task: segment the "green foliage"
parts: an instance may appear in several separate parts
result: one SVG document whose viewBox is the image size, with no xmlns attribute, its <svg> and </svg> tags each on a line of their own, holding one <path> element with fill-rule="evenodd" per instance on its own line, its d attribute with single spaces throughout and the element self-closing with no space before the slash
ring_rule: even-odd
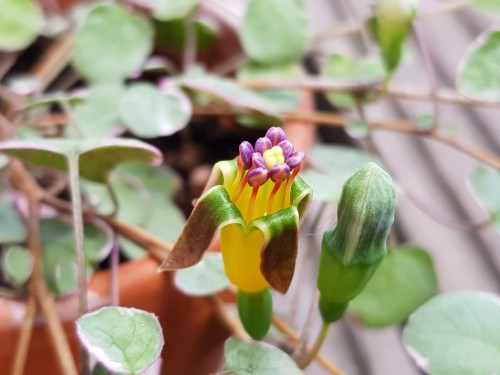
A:
<svg viewBox="0 0 500 375">
<path fill-rule="evenodd" d="M 41 233 L 42 245 L 44 249 L 43 256 L 44 272 L 47 285 L 52 292 L 57 295 L 61 295 L 76 289 L 77 285 L 76 272 L 77 256 L 75 248 L 75 243 L 72 225 L 59 219 L 46 219 L 41 222 Z M 85 252 L 87 273 L 91 274 L 95 265 L 107 257 L 111 251 L 113 236 L 110 229 L 103 226 L 104 224 L 97 225 L 93 223 L 85 223 L 84 227 L 85 241 Z"/>
<path fill-rule="evenodd" d="M 22 50 L 30 44 L 36 37 L 42 26 L 43 18 L 43 14 L 39 4 L 33 0 L 0 0 L 0 50 L 5 52 Z"/>
<path fill-rule="evenodd" d="M 499 67 L 500 55 L 500 31 L 488 31 L 477 39 L 461 62 L 457 80 L 457 86 L 459 91 L 463 94 L 470 97 L 475 100 L 490 101 L 500 101 L 500 71 Z"/>
<path fill-rule="evenodd" d="M 350 311 L 356 314 L 365 326 L 372 327 L 383 327 L 404 322 L 410 314 L 437 293 L 437 279 L 431 257 L 422 249 L 411 247 L 399 247 L 390 249 L 364 290 L 349 304 Z"/>
<path fill-rule="evenodd" d="M 488 375 L 497 373 L 500 366 L 500 337 L 498 333 L 500 329 L 500 301 L 496 295 L 479 292 L 454 292 L 441 295 L 432 299 L 414 313 L 404 331 L 404 340 L 409 352 L 420 366 L 431 375 Z"/>
<path fill-rule="evenodd" d="M 165 21 L 187 17 L 199 3 L 199 0 L 178 0 L 174 1 L 168 0 L 161 0 L 152 3 L 155 5 L 153 14 L 155 18 L 160 20 Z"/>
<path fill-rule="evenodd" d="M 193 266 L 176 272 L 174 281 L 177 288 L 184 293 L 195 296 L 205 296 L 214 294 L 229 287 L 230 283 L 224 271 L 224 267 L 221 255 L 220 253 L 207 253 L 200 262 Z"/>
<path fill-rule="evenodd" d="M 327 61 L 324 67 L 323 75 L 343 83 L 352 84 L 363 84 L 381 81 L 384 76 L 384 69 L 379 59 L 370 58 L 358 59 L 355 60 L 347 56 L 338 54 L 333 54 Z M 332 104 L 340 108 L 352 110 L 356 108 L 356 100 L 352 95 L 340 93 L 330 93 L 326 96 Z M 369 92 L 359 99 L 362 103 L 369 100 L 370 92 Z"/>
<path fill-rule="evenodd" d="M 273 65 L 284 65 L 292 63 L 301 58 L 306 49 L 308 34 L 308 21 L 303 3 L 297 0 L 251 0 L 248 6 L 240 36 L 245 52 L 254 60 L 262 64 Z"/>
<path fill-rule="evenodd" d="M 472 4 L 473 8 L 487 15 L 491 16 L 492 14 L 496 16 L 500 13 L 500 1 L 496 0 L 472 0 Z"/>
<path fill-rule="evenodd" d="M 0 203 L 0 244 L 5 243 L 16 243 L 21 242 L 25 240 L 27 234 L 26 229 L 17 212 L 12 205 L 4 201 Z"/>
<path fill-rule="evenodd" d="M 76 66 L 82 75 L 91 82 L 120 82 L 142 66 L 152 47 L 152 28 L 149 22 L 144 19 L 129 13 L 119 6 L 113 5 L 101 5 L 91 11 L 77 35 L 74 56 Z"/>
<path fill-rule="evenodd" d="M 475 194 L 486 209 L 490 213 L 493 223 L 498 231 L 500 231 L 500 194 L 498 194 L 500 187 L 500 172 L 491 168 L 480 166 L 474 170 L 470 178 L 471 183 Z"/>
<path fill-rule="evenodd" d="M 15 287 L 19 287 L 25 284 L 31 275 L 33 264 L 33 260 L 31 255 L 28 250 L 20 246 L 15 245 L 6 248 L 3 251 L 1 259 L 1 269 L 3 272 L 4 276 L 9 283 Z"/>
<path fill-rule="evenodd" d="M 271 324 L 272 312 L 272 296 L 270 288 L 267 288 L 257 292 L 246 292 L 239 289 L 237 293 L 237 302 L 238 312 L 242 323 L 245 329 L 254 340 L 260 340 L 264 338 L 268 331 Z"/>
<path fill-rule="evenodd" d="M 226 343 L 225 348 L 226 370 L 231 371 L 240 375 L 300 375 L 302 372 L 288 355 L 277 348 L 265 343 L 257 342 L 245 342 L 231 337 Z"/>
<path fill-rule="evenodd" d="M 108 370 L 122 374 L 135 374 L 144 370 L 148 367 L 158 358 L 164 343 L 160 324 L 157 318 L 152 314 L 137 309 L 117 307 L 105 307 L 95 312 L 89 313 L 78 319 L 76 323 L 78 337 L 88 352 L 98 360 Z"/>
<path fill-rule="evenodd" d="M 186 126 L 191 116 L 191 105 L 189 99 L 179 90 L 173 90 L 162 92 L 153 85 L 146 83 L 137 83 L 129 86 L 121 100 L 120 109 L 121 116 L 130 131 L 139 136 L 145 138 L 150 138 L 170 135 L 180 130 Z"/>
</svg>

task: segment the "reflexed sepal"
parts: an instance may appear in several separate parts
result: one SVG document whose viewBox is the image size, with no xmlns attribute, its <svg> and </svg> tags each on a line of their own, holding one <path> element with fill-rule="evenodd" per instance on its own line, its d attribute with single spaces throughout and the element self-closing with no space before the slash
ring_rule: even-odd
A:
<svg viewBox="0 0 500 375">
<path fill-rule="evenodd" d="M 206 192 L 198 201 L 184 228 L 183 232 L 177 241 L 172 250 L 159 268 L 160 271 L 165 271 L 185 268 L 193 265 L 200 261 L 204 253 L 212 241 L 218 229 L 224 226 L 235 223 L 245 225 L 241 214 L 236 206 L 232 203 L 226 190 L 223 186 L 217 185 Z"/>
<path fill-rule="evenodd" d="M 238 289 L 237 296 L 237 306 L 240 319 L 246 331 L 253 339 L 258 340 L 264 338 L 268 331 L 271 324 L 272 312 L 272 295 L 270 289 L 266 288 L 258 292 L 245 292 Z"/>
<path fill-rule="evenodd" d="M 323 237 L 322 252 L 318 277 L 318 287 L 322 299 L 337 304 L 344 304 L 348 302 L 361 292 L 387 252 L 386 245 L 386 240 L 393 222 L 396 202 L 396 193 L 390 177 L 379 167 L 374 163 L 367 163 L 357 170 L 355 174 L 348 179 L 343 187 L 338 208 L 338 223 L 333 229 L 326 231 Z"/>
<path fill-rule="evenodd" d="M 299 215 L 297 209 L 293 206 L 274 214 L 258 218 L 250 223 L 249 229 L 258 228 L 264 235 L 264 246 L 261 255 L 261 271 L 264 277 L 271 286 L 276 290 L 284 294 L 288 289 L 293 277 L 297 254 Z"/>
</svg>

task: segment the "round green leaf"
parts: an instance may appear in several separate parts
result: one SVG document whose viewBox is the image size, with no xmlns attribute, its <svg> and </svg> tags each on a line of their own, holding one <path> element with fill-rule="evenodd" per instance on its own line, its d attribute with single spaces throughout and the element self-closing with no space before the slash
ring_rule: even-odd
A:
<svg viewBox="0 0 500 375">
<path fill-rule="evenodd" d="M 489 375 L 498 374 L 500 370 L 500 309 L 500 300 L 496 295 L 480 292 L 462 292 L 444 294 L 433 298 L 414 313 L 404 331 L 404 340 L 408 350 L 419 366 L 431 375 Z"/>
<path fill-rule="evenodd" d="M 2 259 L 2 270 L 8 282 L 14 286 L 21 286 L 26 283 L 31 275 L 33 264 L 32 256 L 28 250 L 20 246 L 11 246 L 4 251 Z"/>
<path fill-rule="evenodd" d="M 83 134 L 84 138 L 101 138 L 110 137 L 115 133 L 118 126 L 119 114 L 119 107 L 122 94 L 125 86 L 121 83 L 111 83 L 105 82 L 90 86 L 88 99 L 74 107 L 74 119 L 77 124 L 79 131 Z M 66 124 L 66 135 L 76 139 L 81 137 L 70 124 Z"/>
<path fill-rule="evenodd" d="M 160 20 L 165 21 L 182 18 L 186 17 L 198 4 L 199 0 L 178 0 L 174 1 L 170 0 L 161 0 L 153 3 L 154 5 L 154 11 L 153 13 L 154 17 Z"/>
<path fill-rule="evenodd" d="M 306 49 L 308 34 L 308 21 L 302 0 L 251 0 L 248 6 L 240 36 L 245 52 L 254 60 L 263 64 L 276 65 L 282 65 L 294 62 L 301 58 Z"/>
<path fill-rule="evenodd" d="M 76 321 L 78 337 L 87 351 L 109 370 L 118 373 L 135 374 L 144 370 L 152 364 L 159 356 L 164 342 L 160 324 L 156 316 L 147 312 L 132 308 L 106 307 L 85 315 Z"/>
<path fill-rule="evenodd" d="M 226 371 L 232 371 L 240 375 L 298 375 L 302 373 L 290 356 L 272 345 L 260 342 L 245 342 L 235 338 L 230 338 L 225 345 L 225 349 Z"/>
<path fill-rule="evenodd" d="M 320 145 L 314 147 L 308 155 L 308 159 L 310 160 L 313 167 L 301 172 L 302 178 L 310 185 L 318 199 L 336 203 L 339 199 L 342 187 L 345 181 L 363 164 L 367 162 L 373 161 L 372 156 L 365 152 L 357 149 L 341 146 Z"/>
<path fill-rule="evenodd" d="M 61 220 L 57 219 L 46 219 L 41 222 L 41 235 L 42 245 L 44 249 L 43 257 L 45 278 L 48 286 L 52 291 L 58 295 L 62 294 L 74 289 L 76 279 L 69 276 L 70 270 L 75 265 L 77 261 L 74 238 L 74 233 L 72 225 Z M 99 225 L 86 222 L 84 226 L 85 242 L 84 246 L 88 272 L 92 272 L 92 268 L 99 262 L 108 256 L 112 248 L 112 244 L 113 234 L 110 228 L 100 221 Z"/>
<path fill-rule="evenodd" d="M 7 51 L 15 51 L 20 50 L 26 47 L 36 38 L 37 34 L 41 28 L 43 20 L 43 14 L 41 9 L 36 1 L 28 0 L 0 0 L 0 50 Z"/>
<path fill-rule="evenodd" d="M 0 202 L 0 243 L 16 243 L 21 242 L 25 240 L 27 234 L 26 229 L 19 215 L 12 205 L 6 202 Z"/>
<path fill-rule="evenodd" d="M 483 166 L 480 166 L 474 170 L 470 178 L 470 180 L 474 193 L 482 204 L 490 214 L 493 222 L 497 230 L 500 231 L 500 194 L 497 193 L 500 191 L 500 172 L 491 168 Z"/>
<path fill-rule="evenodd" d="M 122 80 L 141 67 L 151 49 L 153 34 L 151 25 L 145 19 L 132 15 L 119 6 L 113 5 L 102 5 L 93 9 L 88 16 L 84 24 L 77 34 L 74 53 L 76 66 L 82 75 L 90 81 L 109 81 L 114 82 Z"/>
<path fill-rule="evenodd" d="M 151 138 L 170 135 L 180 130 L 186 126 L 190 118 L 192 110 L 190 102 L 186 95 L 179 90 L 171 90 L 163 92 L 152 85 L 147 83 L 138 83 L 130 86 L 123 96 L 121 101 L 120 110 L 121 116 L 130 131 L 139 136 L 145 138 Z"/>
<path fill-rule="evenodd" d="M 498 62 L 500 59 L 500 31 L 494 30 L 481 35 L 471 46 L 468 52 L 460 64 L 457 79 L 457 89 L 464 95 L 476 100 L 485 101 L 500 101 L 500 71 L 498 68 Z"/>
<path fill-rule="evenodd" d="M 204 257 L 201 262 L 191 267 L 177 271 L 174 279 L 176 287 L 186 294 L 196 296 L 205 296 L 214 294 L 228 287 L 230 283 L 225 274 L 222 258 L 220 253 L 216 253 L 212 254 L 208 253 Z"/>
<path fill-rule="evenodd" d="M 437 293 L 437 280 L 431 257 L 424 250 L 410 247 L 401 247 L 390 250 L 365 288 L 349 305 L 351 311 L 360 318 L 364 325 L 370 327 L 383 327 L 404 322 L 410 314 Z"/>
</svg>

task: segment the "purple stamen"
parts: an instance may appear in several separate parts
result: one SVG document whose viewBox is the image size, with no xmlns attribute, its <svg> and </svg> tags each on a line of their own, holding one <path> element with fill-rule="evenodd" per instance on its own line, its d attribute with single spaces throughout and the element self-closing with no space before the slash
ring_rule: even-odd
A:
<svg viewBox="0 0 500 375">
<path fill-rule="evenodd" d="M 269 173 L 269 175 L 272 181 L 276 183 L 280 183 L 285 180 L 288 176 L 290 171 L 290 167 L 286 164 L 278 164 L 274 166 L 273 167 Z"/>
<path fill-rule="evenodd" d="M 256 168 L 251 170 L 248 174 L 248 184 L 253 187 L 258 187 L 265 183 L 269 178 L 269 174 L 267 170 L 268 169 L 260 168 Z"/>
<path fill-rule="evenodd" d="M 266 163 L 261 154 L 257 152 L 254 152 L 252 155 L 252 168 L 260 168 L 265 169 L 267 168 Z"/>
<path fill-rule="evenodd" d="M 285 141 L 281 141 L 277 146 L 279 146 L 283 151 L 283 155 L 285 158 L 286 160 L 294 152 L 294 148 L 292 144 L 287 140 L 283 140 Z"/>
<path fill-rule="evenodd" d="M 262 154 L 267 150 L 271 148 L 272 148 L 272 143 L 270 139 L 266 137 L 262 137 L 258 139 L 255 144 L 255 152 Z"/>
<path fill-rule="evenodd" d="M 243 168 L 246 170 L 250 169 L 252 165 L 252 155 L 254 152 L 254 150 L 251 144 L 247 141 L 243 141 L 240 145 L 239 147 L 239 151 L 243 164 Z"/>
<path fill-rule="evenodd" d="M 266 133 L 266 137 L 270 139 L 272 143 L 272 147 L 283 141 L 286 140 L 286 136 L 282 128 L 278 127 L 271 127 Z"/>
<path fill-rule="evenodd" d="M 294 152 L 286 159 L 285 163 L 292 169 L 293 169 L 300 165 L 305 155 L 303 152 Z"/>
</svg>

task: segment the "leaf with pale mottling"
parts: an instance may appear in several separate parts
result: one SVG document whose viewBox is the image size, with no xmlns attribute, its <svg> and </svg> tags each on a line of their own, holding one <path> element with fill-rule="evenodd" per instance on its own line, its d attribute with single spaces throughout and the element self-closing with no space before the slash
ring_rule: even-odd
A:
<svg viewBox="0 0 500 375">
<path fill-rule="evenodd" d="M 76 324 L 78 336 L 85 349 L 110 371 L 128 374 L 135 374 L 148 368 L 159 356 L 164 342 L 161 327 L 156 316 L 147 312 L 133 308 L 113 307 L 105 307 L 95 312 L 89 313 L 77 320 Z"/>
<path fill-rule="evenodd" d="M 33 259 L 29 251 L 23 247 L 15 245 L 17 246 L 12 246 L 5 249 L 2 255 L 1 264 L 4 275 L 8 282 L 14 286 L 18 287 L 26 283 L 30 276 L 33 268 Z"/>
</svg>

